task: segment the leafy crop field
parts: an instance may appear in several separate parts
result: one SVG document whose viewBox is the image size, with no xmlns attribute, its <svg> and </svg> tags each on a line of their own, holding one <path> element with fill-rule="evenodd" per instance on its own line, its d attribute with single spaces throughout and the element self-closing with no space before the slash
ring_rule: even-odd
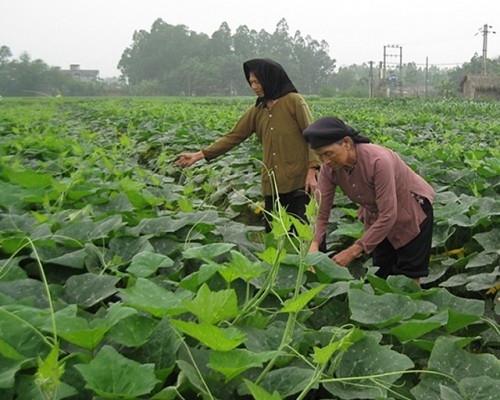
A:
<svg viewBox="0 0 500 400">
<path fill-rule="evenodd" d="M 376 142 L 395 150 L 436 188 L 432 270 L 421 288 L 405 277 L 376 278 L 369 258 L 360 258 L 350 269 L 337 266 L 324 254 L 307 254 L 311 234 L 307 226 L 296 225 L 294 238 L 286 231 L 293 222 L 286 214 L 276 213 L 274 233 L 265 237 L 261 226 L 260 149 L 256 139 L 250 139 L 223 157 L 182 170 L 173 166 L 175 154 L 200 148 L 229 129 L 254 98 L 118 98 L 114 99 L 3 99 L 0 103 L 0 394 L 2 400 L 75 399 L 387 399 L 497 399 L 500 385 L 499 268 L 500 246 L 500 103 L 458 100 L 386 99 L 308 99 L 314 116 L 337 115 Z M 327 236 L 332 251 L 347 245 L 363 232 L 348 198 L 339 195 Z"/>
</svg>

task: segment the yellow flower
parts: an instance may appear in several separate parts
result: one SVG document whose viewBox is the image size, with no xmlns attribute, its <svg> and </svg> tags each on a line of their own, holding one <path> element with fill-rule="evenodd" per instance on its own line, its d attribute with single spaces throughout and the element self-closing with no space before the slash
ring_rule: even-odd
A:
<svg viewBox="0 0 500 400">
<path fill-rule="evenodd" d="M 264 207 L 261 205 L 257 205 L 254 209 L 254 213 L 257 215 L 264 211 Z"/>
</svg>

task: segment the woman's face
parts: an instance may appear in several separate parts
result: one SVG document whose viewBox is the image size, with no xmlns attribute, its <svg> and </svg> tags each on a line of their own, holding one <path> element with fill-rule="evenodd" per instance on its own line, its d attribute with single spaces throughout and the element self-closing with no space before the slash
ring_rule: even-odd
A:
<svg viewBox="0 0 500 400">
<path fill-rule="evenodd" d="M 351 162 L 351 155 L 348 148 L 349 144 L 345 140 L 341 140 L 341 141 L 325 146 L 315 149 L 315 152 L 323 163 L 329 166 L 332 170 L 336 171 L 345 166 L 350 166 Z"/>
<path fill-rule="evenodd" d="M 249 83 L 252 89 L 257 96 L 257 97 L 262 98 L 264 97 L 264 91 L 260 83 L 256 77 L 254 73 L 250 72 L 249 75 Z"/>
</svg>

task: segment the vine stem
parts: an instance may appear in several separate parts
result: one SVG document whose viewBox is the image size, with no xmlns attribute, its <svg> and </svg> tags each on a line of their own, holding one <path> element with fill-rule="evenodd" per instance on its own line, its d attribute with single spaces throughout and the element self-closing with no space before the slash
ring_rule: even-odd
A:
<svg viewBox="0 0 500 400">
<path fill-rule="evenodd" d="M 252 309 L 258 307 L 271 291 L 279 270 L 279 260 L 281 251 L 279 250 L 283 247 L 282 243 L 279 244 L 275 259 L 271 267 L 271 271 L 266 278 L 262 286 L 252 299 L 246 303 L 239 314 L 232 322 L 233 326 L 235 324 Z"/>
<path fill-rule="evenodd" d="M 193 368 L 195 369 L 197 374 L 205 389 L 207 394 L 211 400 L 215 400 L 215 399 L 210 390 L 206 382 L 203 377 L 202 373 L 199 369 L 197 364 L 193 357 L 188 345 L 186 343 L 182 335 L 175 329 L 175 331 L 177 335 L 185 347 L 190 359 L 192 363 Z"/>
<path fill-rule="evenodd" d="M 57 343 L 57 329 L 55 319 L 55 312 L 49 287 L 43 267 L 35 245 L 33 241 L 29 238 L 26 238 L 30 244 L 32 248 L 35 255 L 36 261 L 40 271 L 46 292 L 48 300 L 51 317 L 51 321 L 53 333 L 53 337 L 54 343 Z"/>
<path fill-rule="evenodd" d="M 395 371 L 384 373 L 365 376 L 346 377 L 338 378 L 333 378 L 323 379 L 319 382 L 323 383 L 346 382 L 367 379 L 368 380 L 373 380 L 377 378 L 381 378 L 396 375 L 409 374 L 418 373 L 422 373 L 436 375 L 444 377 L 453 381 L 458 384 L 459 383 L 456 379 L 451 376 L 447 374 L 436 371 L 428 370 L 407 370 L 403 371 Z"/>
<path fill-rule="evenodd" d="M 282 338 L 281 342 L 278 349 L 278 354 L 271 359 L 259 376 L 256 381 L 257 384 L 260 383 L 265 376 L 272 368 L 276 362 L 281 353 L 284 348 L 288 346 L 292 339 L 295 326 L 297 319 L 297 312 L 291 312 L 288 317 L 286 326 Z M 293 294 L 292 301 L 296 300 L 300 294 L 300 291 L 302 282 L 302 278 L 306 268 L 304 251 L 299 251 L 300 258 L 299 269 L 296 280 Z M 310 383 L 314 385 L 314 382 Z"/>
</svg>

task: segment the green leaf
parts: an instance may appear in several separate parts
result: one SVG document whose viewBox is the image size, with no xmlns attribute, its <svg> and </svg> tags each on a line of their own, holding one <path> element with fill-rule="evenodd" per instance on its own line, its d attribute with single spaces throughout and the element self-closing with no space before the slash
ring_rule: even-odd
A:
<svg viewBox="0 0 500 400">
<path fill-rule="evenodd" d="M 429 359 L 428 366 L 429 373 L 424 373 L 420 383 L 411 390 L 413 395 L 422 400 L 432 400 L 440 398 L 440 387 L 446 386 L 457 393 L 465 394 L 467 399 L 493 399 L 498 397 L 498 388 L 500 384 L 500 364 L 497 358 L 491 354 L 474 354 L 460 348 L 454 338 L 442 336 L 437 339 Z M 446 375 L 432 375 L 432 371 Z"/>
<path fill-rule="evenodd" d="M 298 238 L 305 241 L 312 240 L 314 237 L 314 233 L 311 228 L 309 224 L 304 223 L 296 217 L 290 216 L 292 223 L 294 228 L 297 233 Z"/>
<path fill-rule="evenodd" d="M 206 245 L 203 246 L 193 247 L 183 252 L 184 258 L 189 259 L 204 259 L 211 260 L 216 257 L 226 253 L 232 249 L 235 245 L 228 243 L 215 243 Z"/>
<path fill-rule="evenodd" d="M 463 397 L 459 394 L 453 390 L 443 384 L 440 387 L 440 396 L 439 398 L 443 400 L 464 400 L 464 397 Z"/>
<path fill-rule="evenodd" d="M 131 179 L 127 177 L 119 181 L 120 188 L 121 187 L 125 192 L 132 191 L 140 191 L 145 185 L 144 183 L 131 180 Z M 124 136 L 120 137 L 123 138 L 123 137 Z"/>
<path fill-rule="evenodd" d="M 297 313 L 304 309 L 309 302 L 322 290 L 328 285 L 325 284 L 321 284 L 301 294 L 294 299 L 290 299 L 284 302 L 281 312 L 293 313 Z"/>
<path fill-rule="evenodd" d="M 45 397 L 50 398 L 54 398 L 57 393 L 58 389 L 61 385 L 61 381 L 60 379 L 64 372 L 64 364 L 59 362 L 58 358 L 59 356 L 59 347 L 55 345 L 44 360 L 38 358 L 38 367 L 35 376 L 35 381 Z"/>
<path fill-rule="evenodd" d="M 79 249 L 81 250 L 67 252 L 61 255 L 58 255 L 52 258 L 45 258 L 44 261 L 48 263 L 52 263 L 65 266 L 72 268 L 79 269 L 83 269 L 85 266 L 85 261 L 88 254 L 87 249 Z"/>
<path fill-rule="evenodd" d="M 21 279 L 10 282 L 6 282 L 0 281 L 0 292 L 15 300 L 21 301 L 26 304 L 30 303 L 38 307 L 48 307 L 48 297 L 43 283 L 39 280 L 29 279 Z"/>
<path fill-rule="evenodd" d="M 333 354 L 339 350 L 344 351 L 348 349 L 353 343 L 351 339 L 355 331 L 351 329 L 346 335 L 339 340 L 334 341 L 330 343 L 325 347 L 321 348 L 314 346 L 314 351 L 312 357 L 316 363 L 322 365 L 326 365 L 331 358 L 332 358 Z"/>
<path fill-rule="evenodd" d="M 151 397 L 150 400 L 177 400 L 178 398 L 178 394 L 179 392 L 177 388 L 172 386 L 171 386 L 164 388 Z"/>
<path fill-rule="evenodd" d="M 178 286 L 187 289 L 194 292 L 204 283 L 214 276 L 217 272 L 224 268 L 224 265 L 218 264 L 208 261 L 207 263 L 202 265 L 199 270 L 193 273 L 182 279 Z"/>
<path fill-rule="evenodd" d="M 184 219 L 176 219 L 169 217 L 159 217 L 157 218 L 143 219 L 140 223 L 137 228 L 137 234 L 149 235 L 152 234 L 156 235 L 161 234 L 176 232 L 181 229 L 188 225 L 188 221 Z"/>
<path fill-rule="evenodd" d="M 130 353 L 132 358 L 142 364 L 151 363 L 155 364 L 155 375 L 162 380 L 166 379 L 174 369 L 178 355 L 178 349 L 182 342 L 177 332 L 171 324 L 169 318 L 163 318 L 156 326 L 152 333 L 149 336 L 147 342 Z"/>
<path fill-rule="evenodd" d="M 127 262 L 131 261 L 134 256 L 140 252 L 153 251 L 153 249 L 149 241 L 149 237 L 145 236 L 140 236 L 136 237 L 132 236 L 129 237 L 125 236 L 119 237 L 114 237 L 110 240 L 109 245 L 110 250 L 122 261 Z"/>
<path fill-rule="evenodd" d="M 487 253 L 499 253 L 500 251 L 498 245 L 500 242 L 500 228 L 495 228 L 488 232 L 478 233 L 473 236 L 473 237 L 483 248 Z"/>
<path fill-rule="evenodd" d="M 88 350 L 94 350 L 102 341 L 106 332 L 111 328 L 101 319 L 97 319 L 93 320 L 94 323 L 88 322 L 85 318 L 76 316 L 76 306 L 70 306 L 58 311 L 55 315 L 58 336 L 75 345 Z"/>
<path fill-rule="evenodd" d="M 274 265 L 277 263 L 281 263 L 286 256 L 286 252 L 283 248 L 278 254 L 278 250 L 273 247 L 267 247 L 264 252 L 258 253 L 257 254 L 258 257 L 270 265 Z"/>
<path fill-rule="evenodd" d="M 33 359 L 42 354 L 47 354 L 50 349 L 46 340 L 35 327 L 44 326 L 42 325 L 50 320 L 50 316 L 47 310 L 29 307 L 22 305 L 7 305 L 0 307 L 0 327 L 1 337 L 3 342 L 2 351 L 11 357 L 18 357 L 20 354 L 24 360 L 29 359 Z"/>
<path fill-rule="evenodd" d="M 470 226 L 470 219 L 467 215 L 470 209 L 470 204 L 456 203 L 454 202 L 443 205 L 436 204 L 435 209 L 435 214 L 437 223 L 442 221 L 448 225 L 462 226 L 466 227 Z"/>
<path fill-rule="evenodd" d="M 488 376 L 481 376 L 479 377 L 468 377 L 461 380 L 459 384 L 460 392 L 464 394 L 464 398 L 469 399 L 482 400 L 486 400 L 493 399 L 498 396 L 498 390 L 500 383 L 500 376 L 495 379 Z"/>
<path fill-rule="evenodd" d="M 262 365 L 278 353 L 273 351 L 269 352 L 255 353 L 249 351 L 245 349 L 234 349 L 229 351 L 214 351 L 210 353 L 210 360 L 207 366 L 223 374 L 226 378 L 226 382 L 228 382 L 250 368 L 258 367 L 262 367 Z"/>
<path fill-rule="evenodd" d="M 246 379 L 244 379 L 244 381 L 251 393 L 255 400 L 282 400 L 282 398 L 277 391 L 274 391 L 272 395 L 264 389 L 258 385 Z"/>
<path fill-rule="evenodd" d="M 496 254 L 490 254 L 485 251 L 484 251 L 471 258 L 468 263 L 467 263 L 466 269 L 473 268 L 482 267 L 484 266 L 493 265 L 497 260 L 499 256 Z"/>
<path fill-rule="evenodd" d="M 74 366 L 83 376 L 86 382 L 86 387 L 94 391 L 97 395 L 109 398 L 116 398 L 133 399 L 150 393 L 159 381 L 155 378 L 154 369 L 154 364 L 141 364 L 137 362 L 126 358 L 120 354 L 112 347 L 107 345 L 102 348 L 94 359 L 88 364 L 78 364 Z"/>
<path fill-rule="evenodd" d="M 401 342 L 405 343 L 420 337 L 438 328 L 447 324 L 448 320 L 448 313 L 445 311 L 423 320 L 407 320 L 402 322 L 401 325 L 391 329 L 389 332 L 397 337 Z"/>
<path fill-rule="evenodd" d="M 157 317 L 161 317 L 167 315 L 177 315 L 186 311 L 183 301 L 191 297 L 192 293 L 185 291 L 178 293 L 171 292 L 144 278 L 139 278 L 136 282 L 134 286 L 126 289 L 120 289 L 119 292 L 124 296 L 124 304 L 129 305 L 137 309 L 146 311 Z"/>
<path fill-rule="evenodd" d="M 241 278 L 246 281 L 263 276 L 268 270 L 261 262 L 253 262 L 239 252 L 232 250 L 230 252 L 232 257 L 231 261 L 225 264 L 225 268 L 218 271 L 221 276 L 229 283 L 237 279 Z"/>
<path fill-rule="evenodd" d="M 105 202 L 100 199 L 95 203 L 91 203 L 93 204 L 93 209 L 100 213 L 105 214 L 114 214 L 118 212 L 125 213 L 134 211 L 134 207 L 125 193 L 111 193 Z"/>
<path fill-rule="evenodd" d="M 80 242 L 93 241 L 99 239 L 107 238 L 111 232 L 118 230 L 125 225 L 120 215 L 114 215 L 97 222 L 90 219 L 86 219 L 78 221 L 73 221 L 54 233 L 59 237 L 65 237 L 74 239 Z"/>
<path fill-rule="evenodd" d="M 11 184 L 7 182 L 0 180 L 0 205 L 5 209 L 11 210 L 11 212 L 18 211 L 16 212 L 21 212 L 23 205 L 23 200 L 33 193 L 33 189 L 26 189 L 19 186 Z M 38 190 L 43 191 L 43 188 Z"/>
<path fill-rule="evenodd" d="M 188 213 L 193 211 L 194 209 L 192 202 L 187 199 L 188 198 L 183 197 L 179 197 L 177 200 L 179 205 L 179 208 L 184 212 Z"/>
<path fill-rule="evenodd" d="M 474 274 L 470 276 L 466 285 L 466 289 L 470 291 L 475 291 L 488 290 L 488 289 L 496 286 L 499 281 L 500 273 L 500 267 L 496 267 L 491 273 L 486 273 Z"/>
<path fill-rule="evenodd" d="M 22 369 L 24 362 L 25 364 L 27 360 L 17 361 L 0 357 L 0 389 L 6 389 L 13 388 L 15 383 L 15 378 L 18 371 Z"/>
<path fill-rule="evenodd" d="M 287 235 L 290 230 L 292 226 L 292 218 L 290 214 L 288 214 L 282 204 L 276 201 L 275 205 L 276 209 L 272 212 L 272 217 L 269 223 L 271 230 L 272 234 L 275 238 L 279 238 Z"/>
<path fill-rule="evenodd" d="M 472 299 L 466 299 L 455 296 L 444 289 L 442 289 L 429 296 L 428 300 L 437 305 L 438 311 L 447 310 L 449 314 L 449 318 L 446 327 L 447 332 L 452 333 L 479 320 L 484 313 L 485 304 L 483 301 Z"/>
<path fill-rule="evenodd" d="M 358 220 L 348 223 L 345 222 L 339 225 L 331 234 L 337 235 L 342 237 L 347 236 L 355 239 L 359 239 L 363 234 L 365 229 L 362 223 Z"/>
<path fill-rule="evenodd" d="M 83 307 L 90 307 L 115 294 L 117 291 L 116 285 L 120 279 L 110 275 L 99 275 L 91 273 L 87 273 L 79 275 L 74 275 L 68 278 L 64 287 L 63 297 L 69 304 L 77 304 Z"/>
<path fill-rule="evenodd" d="M 333 262 L 333 260 L 326 254 L 322 252 L 314 252 L 306 255 L 304 262 L 308 265 L 313 266 L 319 279 L 325 276 L 328 281 L 335 280 L 345 280 L 345 281 L 353 279 L 353 277 L 350 272 L 348 268 L 342 267 Z"/>
<path fill-rule="evenodd" d="M 147 342 L 149 337 L 157 325 L 158 321 L 148 316 L 142 315 L 133 315 L 120 321 L 110 329 L 106 337 L 108 339 L 118 344 L 133 348 L 143 345 Z"/>
<path fill-rule="evenodd" d="M 286 324 L 282 321 L 276 321 L 262 328 L 247 327 L 243 328 L 247 338 L 245 342 L 246 348 L 255 353 L 258 353 L 277 350 L 281 343 L 281 339 L 285 333 Z M 298 342 L 300 338 L 299 330 L 298 329 L 295 336 Z"/>
<path fill-rule="evenodd" d="M 4 175 L 13 183 L 19 185 L 25 188 L 36 188 L 40 187 L 45 188 L 49 186 L 53 183 L 53 178 L 51 174 L 47 173 L 40 173 L 28 170 L 14 170 L 5 168 Z"/>
<path fill-rule="evenodd" d="M 196 392 L 202 394 L 207 398 L 214 398 L 207 390 L 206 386 L 202 380 L 204 378 L 200 376 L 199 370 L 187 362 L 183 360 L 177 360 L 177 365 L 181 371 L 180 378 L 184 378 L 185 381 L 184 375 L 187 379 L 196 390 Z"/>
<path fill-rule="evenodd" d="M 167 256 L 148 251 L 144 251 L 137 254 L 133 257 L 130 265 L 126 270 L 137 277 L 146 278 L 156 273 L 159 268 L 171 268 L 174 264 L 173 260 L 168 257 Z"/>
<path fill-rule="evenodd" d="M 380 326 L 386 326 L 401 320 L 409 318 L 415 314 L 417 310 L 416 304 L 412 300 L 405 296 L 390 293 L 386 293 L 381 295 L 374 295 L 359 289 L 350 289 L 348 295 L 349 301 L 349 305 L 351 312 L 351 319 L 364 324 Z"/>
<path fill-rule="evenodd" d="M 23 355 L 19 353 L 16 349 L 0 338 L 0 354 L 1 356 L 12 360 L 19 361 L 24 359 Z"/>
<path fill-rule="evenodd" d="M 199 320 L 208 324 L 215 324 L 219 322 L 236 316 L 239 312 L 236 293 L 234 289 L 230 289 L 218 291 L 211 291 L 207 284 L 203 284 L 199 290 L 195 298 L 189 301 L 184 302 L 186 309 L 198 317 Z"/>
<path fill-rule="evenodd" d="M 367 336 L 357 342 L 348 349 L 344 354 L 338 366 L 336 373 L 336 378 L 331 382 L 325 383 L 324 386 L 330 393 L 334 394 L 342 399 L 383 398 L 387 398 L 388 390 L 401 376 L 404 371 L 413 367 L 413 362 L 408 356 L 399 353 L 385 346 L 380 345 L 374 336 Z M 350 378 L 343 383 L 342 378 Z M 350 379 L 358 377 L 360 379 Z"/>
<path fill-rule="evenodd" d="M 171 324 L 186 334 L 195 338 L 203 344 L 213 350 L 228 351 L 237 347 L 245 341 L 245 335 L 236 328 L 221 328 L 205 323 L 198 324 L 193 322 L 189 322 L 178 320 L 172 320 Z"/>
<path fill-rule="evenodd" d="M 269 392 L 273 391 L 273 393 L 278 392 L 281 397 L 284 398 L 297 394 L 306 388 L 313 379 L 314 369 L 294 367 L 285 367 L 270 371 L 266 376 L 265 376 L 260 385 L 264 389 Z M 312 389 L 319 387 L 315 384 L 312 387 Z"/>
</svg>

